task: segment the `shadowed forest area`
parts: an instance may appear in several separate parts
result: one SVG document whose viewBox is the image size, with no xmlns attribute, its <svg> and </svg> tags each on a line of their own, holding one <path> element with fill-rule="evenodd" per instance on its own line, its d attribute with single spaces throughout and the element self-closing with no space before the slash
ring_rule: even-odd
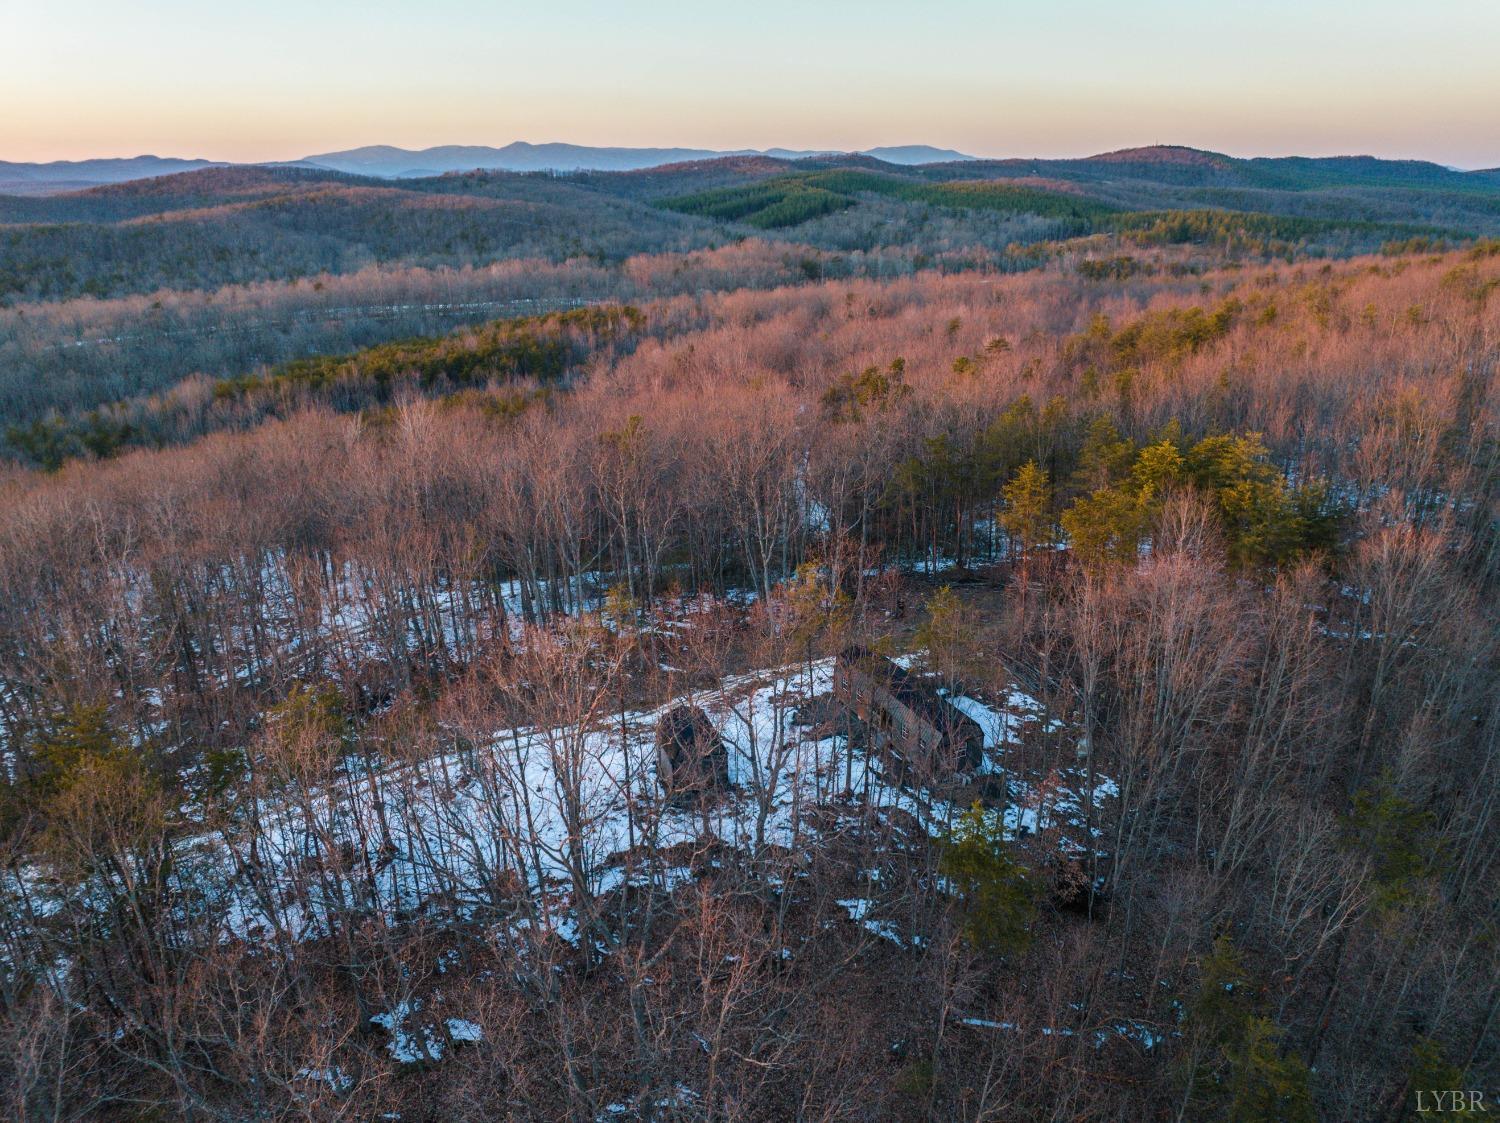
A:
<svg viewBox="0 0 1500 1123">
<path fill-rule="evenodd" d="M 1419 1089 L 1497 1089 L 1500 858 L 1500 188 L 1476 174 L 1392 162 L 1244 161 L 1166 148 L 1077 161 L 983 161 L 898 170 L 867 158 L 740 158 L 623 173 L 457 175 L 388 183 L 297 170 L 215 169 L 52 198 L 0 200 L 0 386 L 6 456 L 0 488 L 0 1102 L 14 1119 L 1416 1120 Z M 887 728 L 840 693 L 850 645 L 901 667 L 903 687 L 973 720 L 977 760 L 892 752 Z M 684 788 L 658 723 L 674 711 L 719 754 L 712 779 Z"/>
</svg>

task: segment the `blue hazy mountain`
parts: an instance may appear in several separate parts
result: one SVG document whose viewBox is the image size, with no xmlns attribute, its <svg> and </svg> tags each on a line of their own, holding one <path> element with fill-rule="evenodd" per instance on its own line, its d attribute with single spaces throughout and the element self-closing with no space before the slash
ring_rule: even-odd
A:
<svg viewBox="0 0 1500 1123">
<path fill-rule="evenodd" d="M 381 145 L 307 156 L 300 162 L 356 174 L 386 177 L 416 177 L 455 171 L 488 170 L 523 171 L 628 171 L 725 156 L 765 155 L 786 160 L 833 154 L 836 149 L 798 150 L 779 148 L 764 150 L 716 150 L 679 147 L 659 148 L 597 147 L 558 143 L 534 144 L 518 141 L 499 148 L 480 146 L 444 146 L 415 151 Z M 921 145 L 869 149 L 866 153 L 890 163 L 910 165 L 973 159 L 959 152 Z"/>
<path fill-rule="evenodd" d="M 0 161 L 0 194 L 47 194 L 182 172 L 223 165 L 212 161 L 197 159 L 163 158 L 151 155 L 127 158 L 108 158 L 42 163 L 23 163 Z"/>
</svg>

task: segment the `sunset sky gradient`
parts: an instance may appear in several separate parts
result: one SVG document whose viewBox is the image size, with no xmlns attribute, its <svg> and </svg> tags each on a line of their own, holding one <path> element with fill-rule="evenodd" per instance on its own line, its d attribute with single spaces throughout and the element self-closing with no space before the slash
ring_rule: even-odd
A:
<svg viewBox="0 0 1500 1123">
<path fill-rule="evenodd" d="M 282 159 L 378 142 L 410 147 L 559 140 L 598 145 L 841 148 L 926 142 L 982 155 L 1070 156 L 1141 144 L 1178 143 L 1244 155 L 1364 153 L 1423 158 L 1464 167 L 1500 166 L 1500 2 L 1492 0 L 1102 0 L 764 1 L 729 5 L 673 0 L 549 3 L 467 0 L 140 0 L 0 0 L 0 159 L 34 161 L 151 154 L 238 160 Z"/>
</svg>

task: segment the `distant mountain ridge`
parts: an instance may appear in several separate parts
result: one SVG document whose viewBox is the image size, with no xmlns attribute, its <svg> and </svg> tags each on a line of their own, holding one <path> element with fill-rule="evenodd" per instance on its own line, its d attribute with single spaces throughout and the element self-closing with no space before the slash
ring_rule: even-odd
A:
<svg viewBox="0 0 1500 1123">
<path fill-rule="evenodd" d="M 0 196 L 52 195 L 209 169 L 282 168 L 391 180 L 420 179 L 467 172 L 601 174 L 626 172 L 649 173 L 708 168 L 728 174 L 755 167 L 770 175 L 820 161 L 909 168 L 926 178 L 938 180 L 1035 178 L 1105 186 L 1133 181 L 1186 188 L 1307 190 L 1335 186 L 1454 188 L 1466 190 L 1500 187 L 1500 169 L 1465 171 L 1426 161 L 1354 156 L 1240 158 L 1185 146 L 1163 145 L 1121 149 L 1081 158 L 984 158 L 926 145 L 884 146 L 853 153 L 783 149 L 723 151 L 681 147 L 633 148 L 518 142 L 499 147 L 454 145 L 415 150 L 379 145 L 313 155 L 292 161 L 240 164 L 149 156 L 33 164 L 0 162 Z"/>
<path fill-rule="evenodd" d="M 443 146 L 414 151 L 383 145 L 308 156 L 298 163 L 352 173 L 387 178 L 419 177 L 456 171 L 489 170 L 516 171 L 629 171 L 709 159 L 751 156 L 792 159 L 840 154 L 834 149 L 808 150 L 772 149 L 716 150 L 678 147 L 660 148 L 596 147 L 559 143 L 535 144 L 520 141 L 498 148 L 482 146 Z M 909 165 L 977 159 L 964 153 L 922 145 L 873 148 L 862 153 L 891 163 Z"/>
<path fill-rule="evenodd" d="M 164 158 L 150 155 L 127 158 L 108 158 L 42 163 L 25 163 L 0 161 L 0 193 L 21 195 L 28 194 L 46 194 L 227 165 L 221 162 L 198 159 Z"/>
<path fill-rule="evenodd" d="M 265 162 L 264 166 L 316 168 L 379 178 L 419 178 L 455 172 L 481 170 L 522 172 L 629 171 L 702 160 L 750 156 L 789 160 L 841 154 L 836 150 L 795 150 L 782 148 L 725 151 L 680 147 L 643 148 L 596 147 L 559 143 L 535 144 L 519 141 L 500 147 L 453 145 L 414 150 L 378 145 L 308 156 L 293 161 Z M 32 163 L 0 161 L 0 195 L 47 195 L 209 168 L 260 165 L 142 155 L 137 157 Z M 961 152 L 924 145 L 876 147 L 863 153 L 893 164 L 912 165 L 977 159 Z"/>
</svg>

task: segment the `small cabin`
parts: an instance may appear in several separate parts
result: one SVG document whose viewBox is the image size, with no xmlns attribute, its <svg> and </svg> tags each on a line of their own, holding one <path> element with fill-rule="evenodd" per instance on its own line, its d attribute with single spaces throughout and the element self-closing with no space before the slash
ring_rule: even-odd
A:
<svg viewBox="0 0 1500 1123">
<path fill-rule="evenodd" d="M 856 645 L 840 652 L 835 664 L 833 693 L 836 699 L 866 726 L 872 749 L 935 776 L 973 769 L 982 764 L 984 737 L 981 726 L 925 681 L 891 659 Z"/>
<path fill-rule="evenodd" d="M 682 703 L 667 711 L 658 723 L 655 738 L 658 778 L 664 789 L 674 796 L 701 794 L 726 788 L 730 783 L 728 751 L 713 722 L 701 708 Z"/>
</svg>

